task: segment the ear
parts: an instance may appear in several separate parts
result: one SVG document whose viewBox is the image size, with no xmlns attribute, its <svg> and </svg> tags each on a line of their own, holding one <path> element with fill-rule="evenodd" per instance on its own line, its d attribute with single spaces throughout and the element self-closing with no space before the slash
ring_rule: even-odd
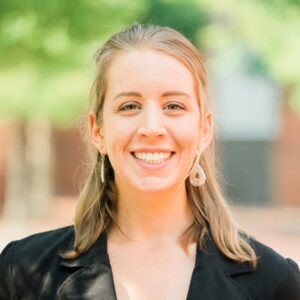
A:
<svg viewBox="0 0 300 300">
<path fill-rule="evenodd" d="M 103 135 L 103 128 L 97 124 L 96 119 L 95 113 L 91 111 L 88 115 L 88 129 L 90 137 L 90 139 L 92 143 L 98 151 L 102 154 L 106 154 L 105 151 L 105 147 Z"/>
<path fill-rule="evenodd" d="M 201 134 L 198 148 L 201 154 L 207 149 L 211 142 L 213 137 L 214 128 L 213 124 L 214 124 L 213 114 L 211 111 L 207 111 L 205 114 L 203 122 L 201 122 Z"/>
</svg>

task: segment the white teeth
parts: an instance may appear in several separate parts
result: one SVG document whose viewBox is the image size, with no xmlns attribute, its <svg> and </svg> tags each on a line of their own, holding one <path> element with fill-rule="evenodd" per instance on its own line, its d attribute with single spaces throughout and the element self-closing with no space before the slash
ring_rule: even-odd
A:
<svg viewBox="0 0 300 300">
<path fill-rule="evenodd" d="M 166 153 L 158 152 L 153 153 L 145 152 L 135 152 L 134 155 L 137 158 L 144 161 L 145 162 L 151 164 L 156 164 L 160 163 L 165 160 L 169 158 L 171 154 L 171 152 Z"/>
</svg>

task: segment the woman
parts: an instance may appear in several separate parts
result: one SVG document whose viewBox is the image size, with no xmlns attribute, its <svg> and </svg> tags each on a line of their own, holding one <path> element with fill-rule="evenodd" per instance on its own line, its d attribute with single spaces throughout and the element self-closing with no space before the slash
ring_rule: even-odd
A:
<svg viewBox="0 0 300 300">
<path fill-rule="evenodd" d="M 90 175 L 81 193 L 74 226 L 35 235 L 8 245 L 1 254 L 0 277 L 0 299 L 201 299 L 300 299 L 299 270 L 295 262 L 284 258 L 266 246 L 250 238 L 236 226 L 232 218 L 216 179 L 213 151 L 213 115 L 209 108 L 209 100 L 207 96 L 207 75 L 198 51 L 186 38 L 172 29 L 137 24 L 112 36 L 96 54 L 97 70 L 88 122 L 90 140 L 94 148 L 93 158 Z"/>
</svg>

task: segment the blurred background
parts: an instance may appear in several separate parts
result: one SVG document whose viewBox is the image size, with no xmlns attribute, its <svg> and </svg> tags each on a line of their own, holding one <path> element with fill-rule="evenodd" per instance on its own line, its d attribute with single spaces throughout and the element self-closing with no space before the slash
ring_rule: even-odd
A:
<svg viewBox="0 0 300 300">
<path fill-rule="evenodd" d="M 300 31 L 300 0 L 117 0 L 75 0 L 71 1 L 41 0 L 0 0 L 0 218 L 0 250 L 11 240 L 21 238 L 29 234 L 71 224 L 80 187 L 85 178 L 86 148 L 80 131 L 81 123 L 86 114 L 89 94 L 94 72 L 93 53 L 113 33 L 136 21 L 169 26 L 181 32 L 193 42 L 204 56 L 210 76 L 212 95 L 215 108 L 219 157 L 226 192 L 238 222 L 259 240 L 274 248 L 282 255 L 291 257 L 300 263 Z"/>
</svg>

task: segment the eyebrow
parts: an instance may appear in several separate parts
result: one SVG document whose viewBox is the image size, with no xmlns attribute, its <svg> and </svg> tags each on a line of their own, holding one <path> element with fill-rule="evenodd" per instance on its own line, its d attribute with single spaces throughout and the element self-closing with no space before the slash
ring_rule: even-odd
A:
<svg viewBox="0 0 300 300">
<path fill-rule="evenodd" d="M 124 92 L 120 93 L 116 96 L 113 99 L 114 102 L 117 98 L 124 97 L 142 97 L 142 94 L 138 92 L 132 91 L 128 91 L 130 92 Z M 184 96 L 190 98 L 190 95 L 184 92 L 178 91 L 169 91 L 162 94 L 161 97 L 179 96 Z"/>
<path fill-rule="evenodd" d="M 132 97 L 142 97 L 142 95 L 140 93 L 132 91 L 128 92 L 123 92 L 117 95 L 113 98 L 113 100 L 114 102 L 117 98 L 129 96 Z"/>
<path fill-rule="evenodd" d="M 184 96 L 190 98 L 190 95 L 184 92 L 178 91 L 169 91 L 164 93 L 163 92 L 162 97 L 177 96 Z"/>
</svg>

